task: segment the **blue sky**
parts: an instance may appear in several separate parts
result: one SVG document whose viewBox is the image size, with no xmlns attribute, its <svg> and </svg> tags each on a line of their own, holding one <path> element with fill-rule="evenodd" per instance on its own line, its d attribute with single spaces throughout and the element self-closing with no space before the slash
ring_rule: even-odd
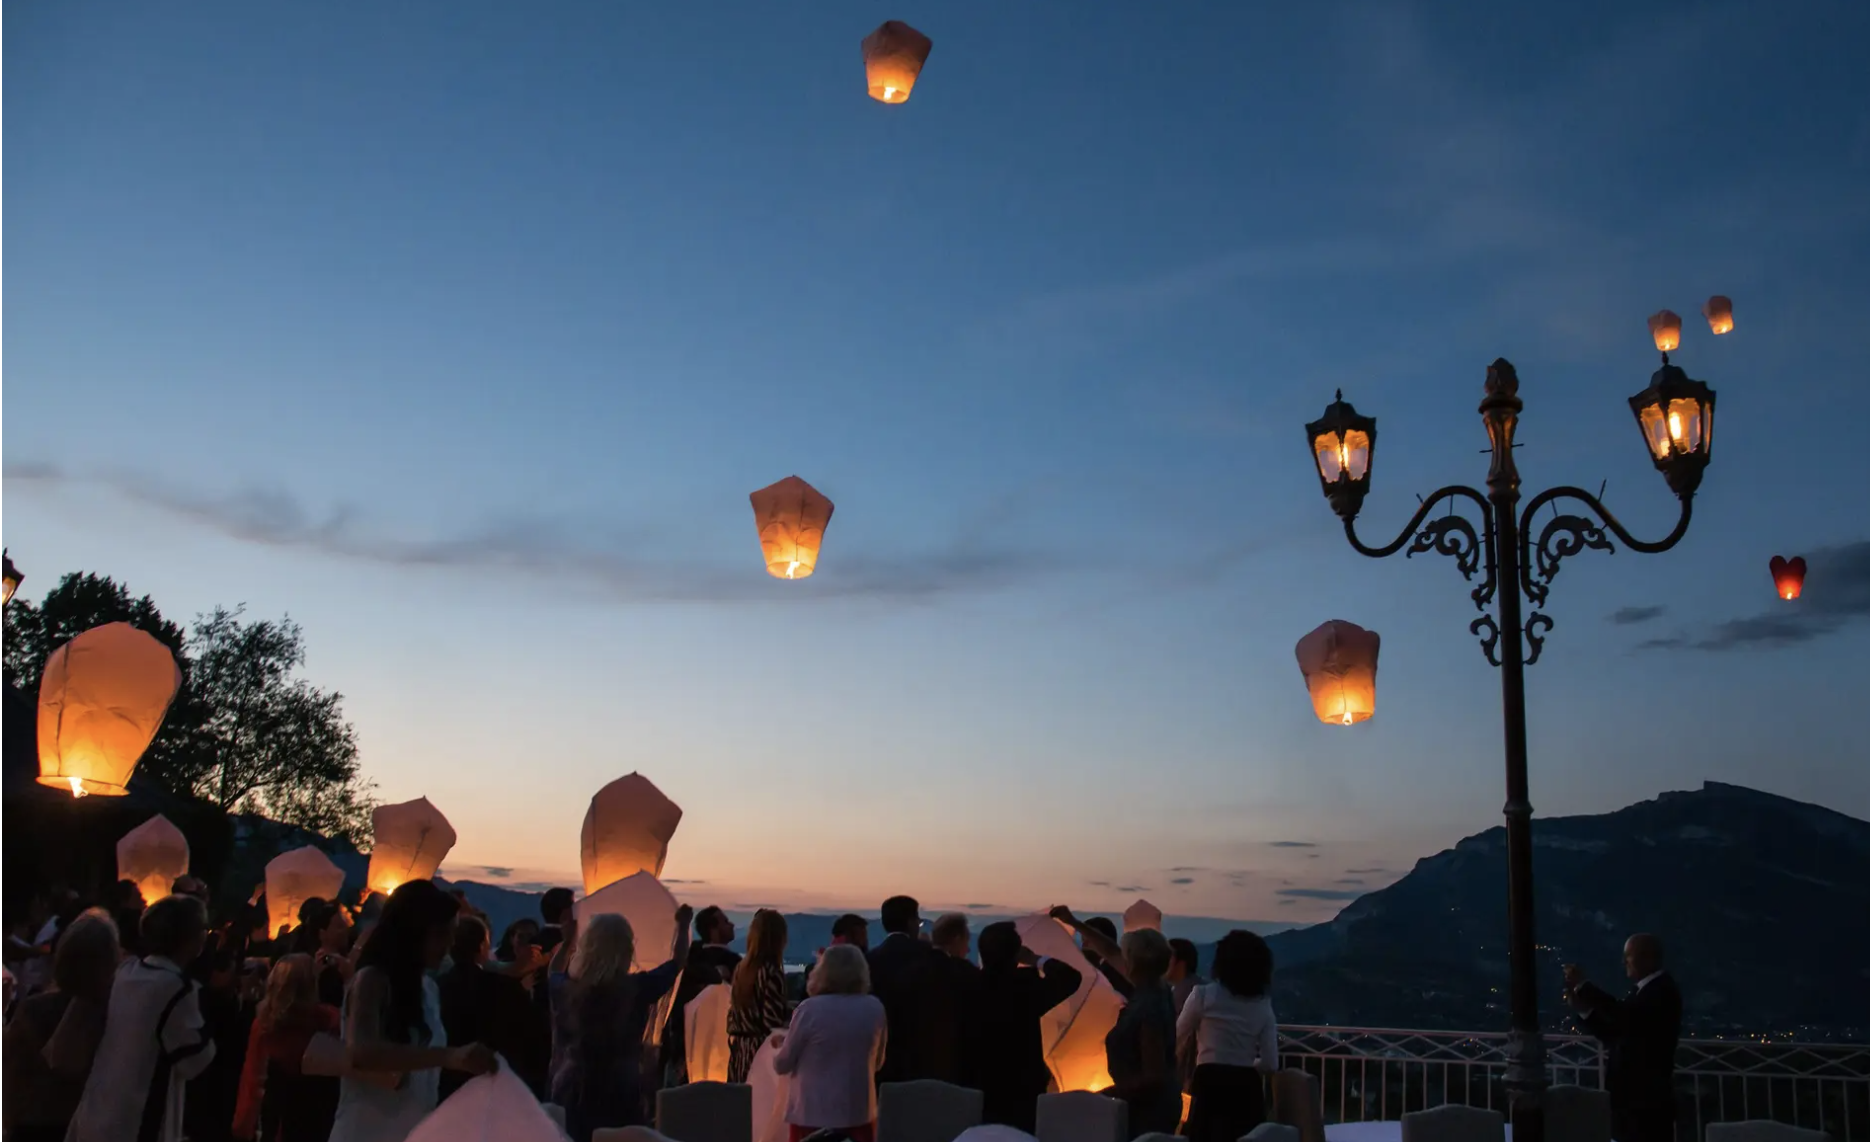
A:
<svg viewBox="0 0 1870 1142">
<path fill-rule="evenodd" d="M 1514 360 L 1527 404 L 1518 457 L 1529 486 L 1596 485 L 1640 535 L 1666 533 L 1674 505 L 1624 405 L 1656 366 L 1643 318 L 1666 305 L 1690 319 L 1679 362 L 1721 394 L 1714 457 L 1687 540 L 1667 556 L 1583 555 L 1553 585 L 1554 632 L 1529 681 L 1534 803 L 1542 814 L 1602 811 L 1713 777 L 1870 815 L 1870 771 L 1855 720 L 1870 592 L 1870 458 L 1829 422 L 1862 415 L 1870 304 L 1870 13 L 1860 4 L 1586 4 L 1534 14 L 1485 5 L 944 4 L 765 4 L 41 5 L 10 12 L 5 43 L 4 537 L 35 595 L 71 568 L 112 573 L 177 617 L 234 602 L 305 625 L 313 680 L 342 691 L 382 794 L 440 804 L 462 835 L 451 867 L 501 866 L 523 880 L 573 869 L 585 799 L 610 777 L 641 769 L 687 809 L 668 872 L 734 898 L 843 906 L 906 889 L 932 902 L 1119 907 L 1139 889 L 1172 913 L 1307 920 L 1499 818 L 1498 681 L 1465 631 L 1473 611 L 1448 560 L 1366 561 L 1347 549 L 1309 467 L 1300 432 L 1339 388 L 1383 427 L 1363 535 L 1386 541 L 1429 489 L 1485 476 L 1476 404 L 1488 361 Z M 1377 718 L 1347 731 L 1312 718 L 1291 646 L 1329 617 L 1384 634 Z M 745 494 L 796 472 L 838 504 L 816 578 L 788 585 L 764 576 Z M 909 20 L 936 45 L 910 103 L 889 108 L 866 99 L 857 42 L 884 17 Z M 1775 552 L 1814 560 L 1798 611 L 1773 597 L 1765 563 Z M 1739 328 L 1716 341 L 1694 312 L 1709 293 L 1732 295 Z"/>
</svg>

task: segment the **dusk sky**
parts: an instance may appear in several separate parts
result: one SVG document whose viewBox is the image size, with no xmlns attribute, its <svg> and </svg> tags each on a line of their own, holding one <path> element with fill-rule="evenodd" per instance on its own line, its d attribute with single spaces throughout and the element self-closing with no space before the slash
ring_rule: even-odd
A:
<svg viewBox="0 0 1870 1142">
<path fill-rule="evenodd" d="M 1639 536 L 1666 534 L 1677 511 L 1625 404 L 1658 365 L 1643 320 L 1665 306 L 1687 319 L 1677 362 L 1720 394 L 1713 458 L 1686 541 L 1665 556 L 1582 554 L 1554 581 L 1546 656 L 1528 672 L 1533 800 L 1541 816 L 1599 812 L 1715 778 L 1870 816 L 1862 707 L 1870 613 L 1870 319 L 1870 7 L 1861 3 L 1144 5 L 1099 2 L 457 3 L 11 5 L 5 25 L 4 539 L 36 600 L 67 570 L 109 573 L 180 621 L 220 603 L 303 624 L 313 682 L 340 691 L 382 798 L 430 797 L 461 835 L 446 871 L 482 879 L 574 881 L 586 800 L 605 781 L 638 769 L 686 809 L 666 870 L 694 903 L 869 906 L 901 890 L 940 906 L 1119 908 L 1140 893 L 1175 915 L 1309 922 L 1501 817 L 1499 680 L 1466 630 L 1475 613 L 1452 560 L 1355 555 L 1320 492 L 1301 432 L 1338 390 L 1382 425 L 1363 538 L 1387 543 L 1423 493 L 1486 476 L 1477 404 L 1488 362 L 1513 360 L 1526 402 L 1517 457 L 1530 493 L 1557 482 L 1596 488 Z M 1313 717 L 1292 645 L 1332 617 L 1382 633 L 1377 717 L 1347 730 Z M 837 503 L 815 578 L 787 584 L 765 574 L 746 493 L 795 473 Z M 866 97 L 858 41 L 886 17 L 908 20 L 935 42 L 910 102 L 888 107 Z M 1766 570 L 1774 553 L 1812 562 L 1804 599 L 1780 602 Z M 1716 340 L 1696 311 L 1715 292 L 1733 297 L 1738 328 Z"/>
</svg>

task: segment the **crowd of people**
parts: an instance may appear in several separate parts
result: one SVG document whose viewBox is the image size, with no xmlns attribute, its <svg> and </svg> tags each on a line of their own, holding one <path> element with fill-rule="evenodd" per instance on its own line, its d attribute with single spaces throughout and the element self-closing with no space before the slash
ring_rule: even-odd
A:
<svg viewBox="0 0 1870 1142">
<path fill-rule="evenodd" d="M 588 1142 L 594 1130 L 645 1123 L 657 1089 L 688 1082 L 683 1011 L 713 983 L 727 987 L 728 1080 L 746 1082 L 765 1046 L 774 1072 L 788 1077 L 786 1119 L 795 1140 L 823 1130 L 871 1142 L 879 1083 L 933 1078 L 982 1091 L 985 1121 L 1033 1129 L 1036 1099 L 1050 1087 L 1043 1018 L 1078 992 L 1083 976 L 1070 963 L 1034 955 L 1010 921 L 971 931 L 967 916 L 948 913 L 926 926 L 912 897 L 884 901 L 876 943 L 864 918 L 841 916 L 806 976 L 802 996 L 788 984 L 786 918 L 771 909 L 753 915 L 739 954 L 734 923 L 719 907 L 677 909 L 673 946 L 639 955 L 631 923 L 616 914 L 576 920 L 569 889 L 545 893 L 538 920 L 520 920 L 499 933 L 461 896 L 425 879 L 352 907 L 316 898 L 300 907 L 297 924 L 269 938 L 257 903 L 210 923 L 207 886 L 188 876 L 148 907 L 128 881 L 93 908 L 62 892 L 41 928 L 9 938 L 4 1065 L 4 1131 L 11 1142 L 397 1142 L 467 1080 L 505 1063 L 541 1100 L 558 1104 L 573 1142 Z M 1077 934 L 1085 958 L 1125 999 L 1105 1043 L 1111 1095 L 1128 1103 L 1132 1133 L 1177 1129 L 1189 1094 L 1185 1134 L 1232 1142 L 1264 1118 L 1260 1075 L 1277 1067 L 1276 1024 L 1268 997 L 1273 958 L 1261 937 L 1241 930 L 1220 941 L 1208 981 L 1198 975 L 1194 945 L 1055 908 L 1052 916 Z"/>
</svg>

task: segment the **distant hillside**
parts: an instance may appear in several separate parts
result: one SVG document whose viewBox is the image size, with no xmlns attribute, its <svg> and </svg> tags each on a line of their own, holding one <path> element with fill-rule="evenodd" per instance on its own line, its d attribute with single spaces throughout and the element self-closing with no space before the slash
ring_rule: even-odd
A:
<svg viewBox="0 0 1870 1142">
<path fill-rule="evenodd" d="M 1846 1038 L 1870 1031 L 1870 824 L 1824 808 L 1732 785 L 1708 782 L 1697 792 L 1674 792 L 1603 815 L 1535 819 L 1534 834 L 1542 1009 L 1550 1027 L 1562 1026 L 1560 964 L 1577 961 L 1596 980 L 1621 988 L 1621 943 L 1628 933 L 1645 930 L 1661 935 L 1685 998 L 1687 1024 L 1696 1033 L 1751 1030 Z M 1497 826 L 1419 862 L 1406 878 L 1349 904 L 1332 922 L 1269 937 L 1279 963 L 1274 1001 L 1283 1021 L 1425 1028 L 1503 1027 L 1507 1009 L 1505 828 Z"/>
</svg>

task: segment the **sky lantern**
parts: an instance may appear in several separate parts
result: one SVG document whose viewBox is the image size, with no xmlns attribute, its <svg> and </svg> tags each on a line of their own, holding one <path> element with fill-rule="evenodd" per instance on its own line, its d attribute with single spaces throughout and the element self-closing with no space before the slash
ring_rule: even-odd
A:
<svg viewBox="0 0 1870 1142">
<path fill-rule="evenodd" d="M 1294 649 L 1317 715 L 1324 723 L 1347 726 L 1369 719 L 1374 713 L 1376 673 L 1381 636 L 1344 620 L 1329 620 L 1302 638 Z"/>
<path fill-rule="evenodd" d="M 622 915 L 630 923 L 634 936 L 634 971 L 647 971 L 669 960 L 676 929 L 674 915 L 679 903 L 671 892 L 651 873 L 644 870 L 611 883 L 585 896 L 575 904 L 575 915 L 581 926 L 591 917 L 602 914 Z"/>
<path fill-rule="evenodd" d="M 1111 1085 L 1104 1042 L 1125 1003 L 1101 972 L 1091 966 L 1066 927 L 1046 913 L 1028 915 L 1015 922 L 1023 944 L 1038 956 L 1061 960 L 1080 972 L 1081 982 L 1073 996 L 1046 1013 L 1040 1024 L 1046 1061 L 1056 1081 L 1058 1092 L 1103 1090 Z"/>
<path fill-rule="evenodd" d="M 640 871 L 659 877 L 666 860 L 668 845 L 682 817 L 682 810 L 665 796 L 646 776 L 633 772 L 606 785 L 592 797 L 582 826 L 581 855 L 585 891 L 588 895 Z"/>
<path fill-rule="evenodd" d="M 537 1098 L 509 1066 L 500 1066 L 490 1073 L 470 1079 L 404 1135 L 406 1142 L 485 1142 L 496 1139 L 500 1142 L 563 1142 L 566 1135 Z"/>
<path fill-rule="evenodd" d="M 750 494 L 763 552 L 770 574 L 781 579 L 803 579 L 813 574 L 826 529 L 835 507 L 828 498 L 797 476 L 791 476 Z"/>
<path fill-rule="evenodd" d="M 1161 932 L 1163 915 L 1161 910 L 1146 900 L 1140 898 L 1124 912 L 1122 928 L 1124 933 L 1145 929 Z"/>
<path fill-rule="evenodd" d="M 1783 557 L 1775 555 L 1770 561 L 1769 568 L 1779 595 L 1783 600 L 1792 601 L 1800 597 L 1806 572 L 1806 561 L 1801 557 L 1795 557 L 1788 561 Z"/>
<path fill-rule="evenodd" d="M 122 796 L 136 764 L 154 737 L 181 683 L 181 673 L 170 650 L 154 637 L 122 621 L 89 628 L 53 652 L 46 662 L 39 688 L 38 741 L 42 784 L 69 789 L 75 797 L 90 794 Z"/>
<path fill-rule="evenodd" d="M 118 879 L 135 881 L 146 905 L 172 894 L 174 882 L 189 872 L 190 852 L 186 837 L 166 816 L 158 814 L 125 834 L 116 845 Z"/>
<path fill-rule="evenodd" d="M 902 21 L 888 20 L 863 39 L 862 46 L 869 95 L 875 100 L 889 104 L 906 102 L 932 48 L 932 40 Z"/>
<path fill-rule="evenodd" d="M 1731 299 L 1722 295 L 1714 295 L 1704 304 L 1702 312 L 1708 321 L 1712 334 L 1721 335 L 1733 331 L 1734 321 Z"/>
<path fill-rule="evenodd" d="M 376 807 L 372 813 L 374 837 L 367 877 L 367 891 L 387 894 L 407 881 L 432 878 L 458 837 L 444 815 L 424 797 L 407 802 Z"/>
<path fill-rule="evenodd" d="M 313 846 L 308 845 L 279 854 L 266 865 L 264 879 L 268 912 L 269 936 L 277 937 L 282 927 L 297 926 L 299 910 L 306 901 L 314 898 L 335 902 L 343 889 L 344 873 L 324 852 Z"/>
<path fill-rule="evenodd" d="M 1657 349 L 1665 354 L 1676 349 L 1680 346 L 1682 327 L 1681 318 L 1676 314 L 1666 309 L 1648 318 L 1648 325 Z"/>
</svg>

